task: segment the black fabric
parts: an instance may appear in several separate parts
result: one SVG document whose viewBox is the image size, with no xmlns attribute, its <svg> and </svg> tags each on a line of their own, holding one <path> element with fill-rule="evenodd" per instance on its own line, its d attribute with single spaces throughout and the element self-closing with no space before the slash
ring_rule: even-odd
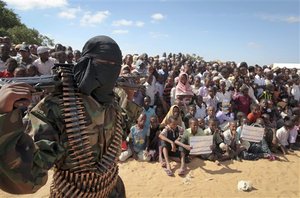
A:
<svg viewBox="0 0 300 198">
<path fill-rule="evenodd" d="M 113 91 L 114 86 L 119 74 L 121 67 L 122 60 L 122 56 L 121 51 L 118 45 L 114 40 L 109 37 L 105 36 L 96 36 L 87 41 L 83 48 L 82 52 L 82 56 L 78 63 L 74 66 L 73 70 L 74 74 L 74 78 L 77 84 L 79 89 L 83 94 L 90 95 L 94 98 L 100 103 L 104 104 L 111 103 L 114 96 Z M 113 62 L 116 64 L 107 64 L 103 63 L 99 64 L 95 64 L 94 59 L 99 59 L 107 61 Z"/>
</svg>

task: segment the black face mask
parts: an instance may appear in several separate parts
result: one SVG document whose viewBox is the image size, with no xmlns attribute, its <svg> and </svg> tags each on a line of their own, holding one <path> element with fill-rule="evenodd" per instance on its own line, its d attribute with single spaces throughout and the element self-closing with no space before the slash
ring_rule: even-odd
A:
<svg viewBox="0 0 300 198">
<path fill-rule="evenodd" d="M 121 68 L 122 56 L 119 47 L 115 41 L 109 37 L 105 36 L 97 36 L 92 38 L 87 42 L 83 48 L 82 53 L 82 57 L 73 69 L 74 74 L 74 78 L 77 84 L 79 89 L 83 94 L 90 95 L 94 98 L 100 103 L 104 104 L 112 102 L 114 96 L 113 91 L 114 86 L 119 74 Z M 108 63 L 96 63 L 92 60 L 98 59 Z M 115 64 L 108 64 L 110 62 Z"/>
<path fill-rule="evenodd" d="M 119 74 L 121 67 L 120 65 L 102 64 L 94 64 L 91 58 L 81 63 L 87 65 L 86 69 L 80 69 L 79 64 L 74 69 L 74 77 L 76 82 L 79 82 L 78 87 L 81 92 L 87 95 L 91 95 L 94 98 L 100 103 L 105 104 L 111 102 L 114 96 L 113 91 L 114 86 Z"/>
</svg>

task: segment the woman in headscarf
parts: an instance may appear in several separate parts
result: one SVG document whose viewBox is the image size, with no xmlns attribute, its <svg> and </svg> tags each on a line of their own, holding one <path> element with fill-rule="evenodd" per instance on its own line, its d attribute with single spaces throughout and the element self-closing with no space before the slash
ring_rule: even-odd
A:
<svg viewBox="0 0 300 198">
<path fill-rule="evenodd" d="M 161 127 L 161 128 L 166 126 L 168 123 L 168 121 L 171 116 L 175 118 L 177 123 L 177 125 L 178 125 L 184 128 L 185 130 L 185 126 L 183 121 L 182 120 L 180 107 L 177 105 L 172 105 L 170 109 L 167 114 L 163 120 L 160 125 Z"/>
<path fill-rule="evenodd" d="M 183 72 L 179 74 L 178 84 L 176 86 L 175 94 L 175 98 L 181 100 L 186 104 L 190 103 L 191 100 L 194 94 L 192 90 L 192 88 L 188 81 L 188 74 Z"/>
</svg>

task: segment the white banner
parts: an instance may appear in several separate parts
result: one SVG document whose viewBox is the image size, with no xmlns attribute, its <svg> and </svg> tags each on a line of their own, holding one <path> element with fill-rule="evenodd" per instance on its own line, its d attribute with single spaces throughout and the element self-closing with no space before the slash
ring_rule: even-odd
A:
<svg viewBox="0 0 300 198">
<path fill-rule="evenodd" d="M 194 136 L 190 137 L 190 146 L 193 148 L 190 151 L 190 155 L 208 154 L 212 152 L 210 147 L 213 143 L 213 136 L 211 135 L 207 136 Z"/>
<path fill-rule="evenodd" d="M 263 138 L 265 130 L 266 129 L 258 127 L 243 125 L 242 131 L 241 133 L 241 137 L 244 141 L 245 140 L 252 142 L 256 142 L 256 143 L 261 141 Z"/>
</svg>

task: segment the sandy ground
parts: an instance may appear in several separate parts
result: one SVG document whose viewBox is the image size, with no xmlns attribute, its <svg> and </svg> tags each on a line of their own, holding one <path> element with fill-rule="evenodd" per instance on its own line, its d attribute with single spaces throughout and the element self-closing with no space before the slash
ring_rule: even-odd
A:
<svg viewBox="0 0 300 198">
<path fill-rule="evenodd" d="M 139 162 L 131 159 L 127 162 L 120 165 L 120 174 L 125 184 L 128 198 L 149 197 L 176 197 L 180 198 L 185 197 L 265 197 L 300 197 L 300 151 L 288 155 L 281 161 L 270 161 L 266 160 L 252 161 L 242 161 L 244 162 L 232 161 L 222 162 L 222 166 L 218 166 L 212 162 L 194 159 L 188 165 L 188 173 L 183 177 L 177 176 L 179 164 L 172 162 L 172 168 L 175 173 L 174 177 L 168 177 L 161 167 L 159 163 L 153 163 Z M 23 198 L 27 197 L 36 198 L 48 197 L 52 172 L 50 171 L 50 176 L 47 185 L 40 189 L 37 193 L 30 195 L 13 195 L 0 191 L 0 197 L 5 198 L 18 197 Z M 237 184 L 239 180 L 248 180 L 252 182 L 254 189 L 249 192 L 241 192 L 237 190 Z"/>
</svg>

